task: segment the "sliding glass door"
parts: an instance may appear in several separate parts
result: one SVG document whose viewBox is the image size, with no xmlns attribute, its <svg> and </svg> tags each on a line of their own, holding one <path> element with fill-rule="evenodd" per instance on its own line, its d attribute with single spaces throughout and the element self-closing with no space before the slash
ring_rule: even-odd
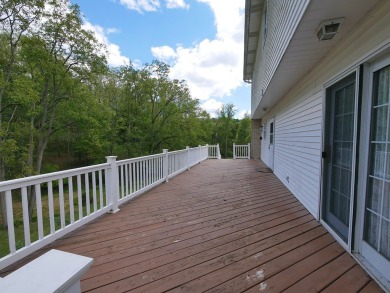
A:
<svg viewBox="0 0 390 293">
<path fill-rule="evenodd" d="M 326 119 L 326 149 L 324 155 L 325 162 L 324 183 L 323 220 L 348 244 L 348 239 L 350 223 L 350 217 L 353 177 L 353 157 L 355 145 L 355 97 L 356 75 L 352 74 L 327 90 L 326 110 L 327 114 Z"/>
<path fill-rule="evenodd" d="M 388 279 L 390 279 L 390 106 L 390 65 L 389 65 L 378 70 L 373 73 L 372 90 L 371 123 L 371 129 L 369 149 L 369 157 L 367 185 L 364 214 L 363 240 L 362 251 L 363 256 L 369 260 Z"/>
</svg>

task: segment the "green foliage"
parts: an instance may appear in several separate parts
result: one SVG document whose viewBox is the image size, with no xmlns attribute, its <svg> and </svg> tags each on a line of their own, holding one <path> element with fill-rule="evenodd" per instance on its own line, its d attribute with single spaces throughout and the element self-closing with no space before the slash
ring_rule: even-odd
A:
<svg viewBox="0 0 390 293">
<path fill-rule="evenodd" d="M 251 137 L 250 139 L 251 131 L 251 120 L 249 114 L 246 114 L 242 120 L 240 121 L 236 135 L 235 142 L 237 144 L 241 144 L 241 145 L 250 143 Z"/>
<path fill-rule="evenodd" d="M 105 48 L 96 40 L 91 32 L 83 29 L 79 6 L 69 4 L 68 0 L 0 0 L 0 180 L 8 179 L 94 163 L 104 162 L 107 155 L 117 155 L 120 159 L 158 153 L 165 148 L 172 150 L 203 144 L 219 143 L 224 157 L 230 157 L 232 142 L 248 143 L 250 120 L 248 116 L 241 122 L 234 119 L 235 109 L 231 103 L 221 108 L 217 119 L 210 118 L 209 114 L 201 109 L 198 100 L 192 98 L 186 81 L 169 79 L 170 67 L 163 62 L 155 61 L 140 68 L 132 65 L 110 69 L 104 57 Z"/>
</svg>

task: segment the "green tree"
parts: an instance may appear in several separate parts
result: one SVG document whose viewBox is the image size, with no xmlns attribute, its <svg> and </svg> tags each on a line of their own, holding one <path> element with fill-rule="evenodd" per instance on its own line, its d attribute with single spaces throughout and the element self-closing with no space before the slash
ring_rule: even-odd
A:
<svg viewBox="0 0 390 293">
<path fill-rule="evenodd" d="M 234 117 L 237 111 L 233 104 L 230 103 L 222 105 L 221 109 L 217 112 L 216 131 L 215 135 L 217 136 L 217 140 L 221 147 L 221 154 L 223 158 L 227 158 L 232 156 L 232 148 L 233 140 L 235 137 L 235 122 Z"/>
<path fill-rule="evenodd" d="M 63 123 L 67 119 L 58 119 L 63 114 L 60 110 L 64 104 L 73 103 L 83 97 L 76 91 L 82 83 L 87 83 L 88 78 L 92 75 L 94 71 L 98 71 L 105 66 L 105 59 L 97 54 L 98 43 L 91 33 L 82 28 L 82 22 L 78 5 L 69 6 L 67 1 L 58 0 L 46 4 L 52 7 L 45 15 L 45 19 L 42 23 L 41 28 L 37 35 L 24 39 L 21 55 L 27 70 L 26 74 L 31 78 L 39 93 L 39 98 L 31 101 L 30 109 L 34 109 L 29 116 L 30 124 L 29 163 L 36 174 L 40 174 L 42 166 L 44 152 L 52 135 L 63 128 L 75 122 L 71 121 Z M 29 203 L 30 215 L 36 198 L 31 194 Z"/>
<path fill-rule="evenodd" d="M 33 24 L 40 18 L 43 10 L 43 1 L 39 0 L 0 0 L 0 181 L 5 180 L 7 176 L 6 172 L 7 166 L 13 166 L 14 160 L 8 159 L 14 157 L 19 150 L 14 139 L 10 137 L 10 132 L 11 124 L 15 118 L 15 114 L 18 108 L 18 102 L 14 100 L 9 91 L 13 89 L 14 78 L 18 60 L 18 52 L 22 36 L 28 33 Z M 0 202 L 2 214 L 2 223 L 5 228 L 7 225 L 5 203 L 4 196 L 0 196 Z"/>
<path fill-rule="evenodd" d="M 198 138 L 206 135 L 203 126 L 199 119 L 205 118 L 205 113 L 200 109 L 198 100 L 192 99 L 188 87 L 184 81 L 174 80 L 169 79 L 169 65 L 158 61 L 154 61 L 150 64 L 146 64 L 142 69 L 135 69 L 132 65 L 121 68 L 114 73 L 118 81 L 109 84 L 116 84 L 115 98 L 110 102 L 114 113 L 114 131 L 117 136 L 117 145 L 116 150 L 127 156 L 137 156 L 151 154 L 159 152 L 164 148 L 173 149 L 179 149 L 196 142 L 196 144 L 200 143 Z"/>
<path fill-rule="evenodd" d="M 248 113 L 246 113 L 243 118 L 239 121 L 238 128 L 235 139 L 235 143 L 238 144 L 246 144 L 250 143 L 251 127 L 251 119 Z"/>
</svg>

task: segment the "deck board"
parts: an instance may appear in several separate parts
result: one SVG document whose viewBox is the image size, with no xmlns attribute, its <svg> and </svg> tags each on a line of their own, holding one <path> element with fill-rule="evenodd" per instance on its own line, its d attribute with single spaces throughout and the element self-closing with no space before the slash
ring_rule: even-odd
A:
<svg viewBox="0 0 390 293">
<path fill-rule="evenodd" d="M 105 215 L 25 259 L 24 263 L 50 249 L 54 248 L 95 258 L 94 263 L 81 281 L 82 292 L 244 292 L 279 292 L 285 290 L 289 292 L 314 292 L 323 290 L 330 292 L 359 292 L 382 292 L 378 286 L 272 173 L 258 172 L 254 169 L 265 166 L 258 162 L 250 160 L 208 160 L 120 207 L 119 213 Z"/>
</svg>

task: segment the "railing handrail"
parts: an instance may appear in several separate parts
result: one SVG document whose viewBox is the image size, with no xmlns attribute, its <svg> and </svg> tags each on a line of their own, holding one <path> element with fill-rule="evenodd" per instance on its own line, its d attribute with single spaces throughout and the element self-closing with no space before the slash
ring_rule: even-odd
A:
<svg viewBox="0 0 390 293">
<path fill-rule="evenodd" d="M 187 152 L 187 149 L 183 149 L 185 150 L 180 150 L 168 152 L 168 155 L 171 155 L 183 153 Z M 189 148 L 189 150 L 193 149 L 194 148 Z"/>
<path fill-rule="evenodd" d="M 101 164 L 95 165 L 66 170 L 60 171 L 44 174 L 36 175 L 15 179 L 4 181 L 0 181 L 0 192 L 4 192 L 4 191 L 36 184 L 41 184 L 50 181 L 66 178 L 70 176 L 75 176 L 84 174 L 90 172 L 102 170 L 110 167 L 108 163 L 103 163 Z"/>
<path fill-rule="evenodd" d="M 147 159 L 151 159 L 161 157 L 163 156 L 163 153 L 158 154 L 150 155 L 139 157 L 126 159 L 117 161 L 117 164 L 120 165 L 121 165 L 132 162 L 136 162 L 141 161 Z"/>
<path fill-rule="evenodd" d="M 117 161 L 115 156 L 107 157 L 106 163 L 16 179 L 0 182 L 0 196 L 4 196 L 7 212 L 9 248 L 10 254 L 0 258 L 0 269 L 4 268 L 46 245 L 89 222 L 107 212 L 119 212 L 118 206 L 177 175 L 198 163 L 209 158 L 220 158 L 219 145 L 206 145 L 169 152 L 165 149 L 163 153 Z M 36 196 L 37 224 L 36 229 L 38 241 L 30 231 L 32 223 L 29 219 L 28 204 L 28 197 L 31 193 Z M 15 204 L 22 209 L 22 225 L 15 226 L 14 215 Z M 23 242 L 22 248 L 17 248 L 15 228 L 23 228 L 24 242 L 20 239 L 18 245 Z M 43 213 L 42 197 L 47 197 L 47 204 L 48 212 Z M 208 156 L 211 148 L 215 152 L 215 157 Z M 22 201 L 12 199 L 16 196 L 21 196 Z M 44 226 L 49 227 L 50 231 L 44 230 Z"/>
</svg>

